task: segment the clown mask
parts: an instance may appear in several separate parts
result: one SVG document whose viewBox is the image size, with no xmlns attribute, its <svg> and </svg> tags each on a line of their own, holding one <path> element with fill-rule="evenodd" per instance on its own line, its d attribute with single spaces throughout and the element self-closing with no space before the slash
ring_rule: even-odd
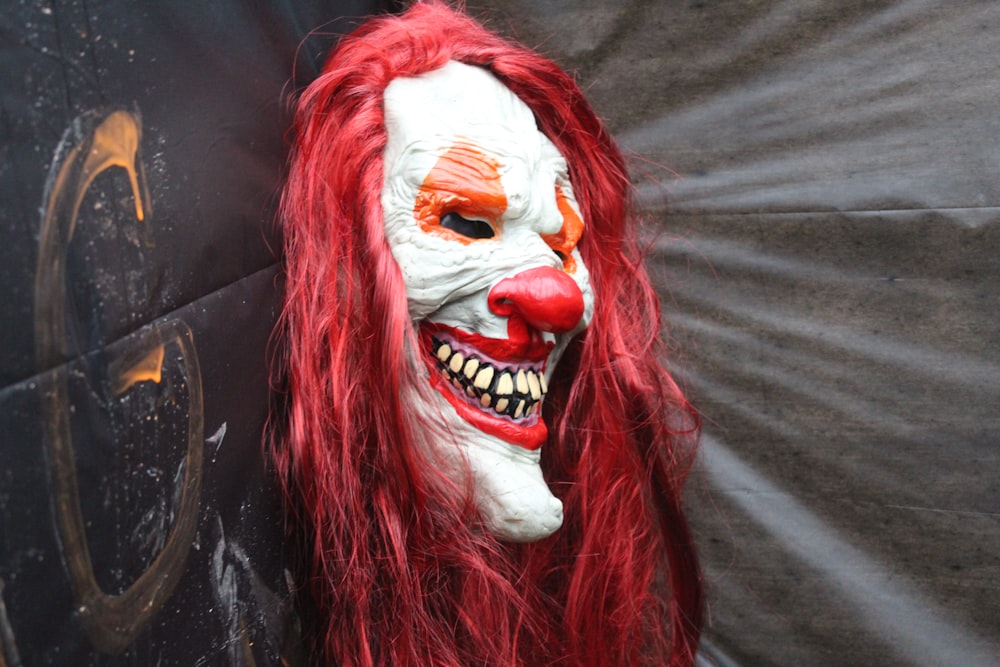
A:
<svg viewBox="0 0 1000 667">
<path fill-rule="evenodd" d="M 405 282 L 409 314 L 417 333 L 420 376 L 408 399 L 451 478 L 469 489 L 487 526 L 498 538 L 529 542 L 552 534 L 562 523 L 562 504 L 548 490 L 539 467 L 540 449 L 548 434 L 540 413 L 549 377 L 570 339 L 588 325 L 594 308 L 587 270 L 576 247 L 584 228 L 562 155 L 538 129 L 530 109 L 486 70 L 454 62 L 422 76 L 396 79 L 385 90 L 385 116 L 388 135 L 382 196 L 386 235 Z"/>
</svg>

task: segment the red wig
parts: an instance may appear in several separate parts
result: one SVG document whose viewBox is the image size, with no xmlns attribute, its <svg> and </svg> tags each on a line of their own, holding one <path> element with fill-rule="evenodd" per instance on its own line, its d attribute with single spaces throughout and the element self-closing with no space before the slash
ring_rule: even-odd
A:
<svg viewBox="0 0 1000 667">
<path fill-rule="evenodd" d="M 628 207 L 631 188 L 622 156 L 571 78 L 552 62 L 492 34 L 462 14 L 437 3 L 421 3 L 401 15 L 374 18 L 340 43 L 321 75 L 300 97 L 295 124 L 295 146 L 281 209 L 286 241 L 287 292 L 281 330 L 283 391 L 287 402 L 273 448 L 307 569 L 305 591 L 317 613 L 311 625 L 317 651 L 329 663 L 344 665 L 691 665 L 697 645 L 701 615 L 700 576 L 681 505 L 681 484 L 690 462 L 698 421 L 661 363 L 659 306 L 635 243 Z M 383 92 L 392 79 L 430 72 L 453 60 L 487 69 L 534 111 L 539 127 L 564 154 L 587 227 L 579 248 L 590 271 L 596 307 L 589 329 L 574 341 L 556 370 L 543 410 L 550 432 L 541 460 L 547 482 L 565 506 L 565 524 L 553 536 L 532 544 L 504 544 L 488 534 L 460 493 L 441 493 L 446 483 L 420 447 L 403 399 L 405 386 L 420 382 L 416 335 L 408 316 L 404 283 L 384 235 L 380 200 L 386 132 L 383 120 Z"/>
</svg>

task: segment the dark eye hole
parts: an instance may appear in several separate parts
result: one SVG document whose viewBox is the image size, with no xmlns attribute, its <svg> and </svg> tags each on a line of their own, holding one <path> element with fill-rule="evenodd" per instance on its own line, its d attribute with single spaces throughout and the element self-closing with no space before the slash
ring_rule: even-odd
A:
<svg viewBox="0 0 1000 667">
<path fill-rule="evenodd" d="M 495 233 L 492 227 L 486 221 L 467 219 L 453 212 L 450 212 L 440 217 L 440 226 L 472 239 L 486 239 L 494 237 Z"/>
</svg>

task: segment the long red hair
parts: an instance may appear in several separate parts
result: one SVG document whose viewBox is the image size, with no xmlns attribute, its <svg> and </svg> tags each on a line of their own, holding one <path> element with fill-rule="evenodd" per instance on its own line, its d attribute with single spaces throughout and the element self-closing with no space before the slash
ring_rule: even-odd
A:
<svg viewBox="0 0 1000 667">
<path fill-rule="evenodd" d="M 284 405 L 276 419 L 273 453 L 303 554 L 305 593 L 315 611 L 311 631 L 322 659 L 337 665 L 691 665 L 697 647 L 702 605 L 699 570 L 681 504 L 681 484 L 690 463 L 698 420 L 661 363 L 659 306 L 634 239 L 629 206 L 631 188 L 622 155 L 572 79 L 549 60 L 490 33 L 463 14 L 437 3 L 420 3 L 401 15 L 374 18 L 340 43 L 320 76 L 298 99 L 292 160 L 282 203 L 287 278 L 279 376 Z M 414 360 L 418 341 L 408 317 L 404 283 L 384 236 L 380 199 L 384 145 L 383 92 L 391 80 L 432 71 L 452 60 L 486 68 L 533 110 L 540 128 L 568 159 L 571 181 L 587 226 L 579 247 L 590 273 L 597 306 L 589 329 L 575 340 L 556 370 L 543 410 L 550 434 L 541 458 L 546 480 L 565 506 L 565 524 L 552 537 L 527 545 L 501 544 L 484 529 L 461 494 L 441 493 L 447 484 L 419 445 L 403 399 L 406 387 L 424 381 Z"/>
</svg>

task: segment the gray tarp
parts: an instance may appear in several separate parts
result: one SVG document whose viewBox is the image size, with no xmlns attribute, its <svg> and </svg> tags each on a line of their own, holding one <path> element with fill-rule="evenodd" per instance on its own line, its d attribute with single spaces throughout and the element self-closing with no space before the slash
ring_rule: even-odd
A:
<svg viewBox="0 0 1000 667">
<path fill-rule="evenodd" d="M 639 199 L 658 231 L 648 259 L 662 291 L 676 369 L 705 418 L 705 437 L 687 498 L 703 560 L 709 601 L 705 657 L 745 665 L 1000 665 L 1000 125 L 1000 2 L 756 0 L 632 2 L 511 0 L 476 4 L 479 15 L 571 68 L 632 159 Z"/>
</svg>

